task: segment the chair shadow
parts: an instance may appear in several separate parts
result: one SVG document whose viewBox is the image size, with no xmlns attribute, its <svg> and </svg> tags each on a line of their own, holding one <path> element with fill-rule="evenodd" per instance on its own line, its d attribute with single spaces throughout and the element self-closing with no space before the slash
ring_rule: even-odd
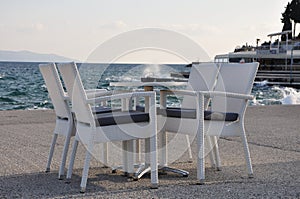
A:
<svg viewBox="0 0 300 199">
<path fill-rule="evenodd" d="M 60 180 L 58 178 L 58 171 L 56 170 L 48 173 L 42 172 L 18 174 L 14 175 L 0 176 L 0 198 L 17 198 L 22 197 L 26 198 L 39 197 L 56 197 L 75 196 L 77 195 L 82 196 L 89 194 L 101 192 L 118 191 L 126 192 L 134 190 L 142 190 L 149 189 L 151 185 L 150 180 L 150 176 L 146 176 L 138 181 L 133 181 L 133 179 L 125 176 L 120 172 L 112 173 L 110 168 L 90 167 L 87 185 L 86 194 L 80 193 L 81 173 L 83 169 L 74 169 L 72 177 L 69 184 L 66 179 Z"/>
<path fill-rule="evenodd" d="M 40 172 L 4 176 L 0 176 L 0 198 L 15 198 L 22 197 L 26 198 L 41 197 L 57 197 L 86 196 L 97 193 L 101 194 L 116 193 L 130 193 L 130 192 L 147 190 L 151 185 L 149 176 L 147 175 L 138 181 L 134 181 L 123 176 L 122 173 L 111 173 L 109 168 L 105 169 L 97 167 L 90 168 L 90 174 L 88 180 L 86 194 L 79 194 L 82 169 L 75 169 L 70 184 L 67 184 L 65 180 L 58 180 L 58 171 L 51 171 L 50 173 Z M 247 176 L 245 165 L 235 166 L 224 166 L 221 171 L 217 171 L 212 168 L 206 168 L 206 185 L 200 189 L 207 188 L 213 188 L 213 186 L 218 186 L 230 183 L 235 184 L 243 184 L 248 185 L 252 184 L 271 183 L 277 184 L 281 182 L 287 185 L 290 183 L 300 184 L 299 178 L 300 174 L 299 168 L 300 166 L 300 161 L 292 161 L 288 162 L 284 162 L 261 164 L 253 164 L 254 172 L 254 178 L 250 180 Z M 160 187 L 157 192 L 163 191 L 164 187 L 169 187 L 170 185 L 183 186 L 195 185 L 197 181 L 196 176 L 196 169 L 192 163 L 175 164 L 175 167 L 185 169 L 190 172 L 189 177 L 182 177 L 178 175 L 170 173 L 166 175 L 159 175 Z"/>
</svg>

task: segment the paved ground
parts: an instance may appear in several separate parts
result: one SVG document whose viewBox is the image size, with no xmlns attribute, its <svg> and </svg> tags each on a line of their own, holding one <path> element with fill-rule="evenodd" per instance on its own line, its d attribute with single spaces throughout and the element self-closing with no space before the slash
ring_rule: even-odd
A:
<svg viewBox="0 0 300 199">
<path fill-rule="evenodd" d="M 94 160 L 91 165 L 86 194 L 80 194 L 79 190 L 84 153 L 83 146 L 79 147 L 78 154 L 75 165 L 74 175 L 70 184 L 65 184 L 64 180 L 57 180 L 59 163 L 64 139 L 59 137 L 50 173 L 44 173 L 45 166 L 52 135 L 52 130 L 54 126 L 54 112 L 49 110 L 27 111 L 0 111 L 0 129 L 1 134 L 0 147 L 0 198 L 83 198 L 207 198 L 300 198 L 300 106 L 285 106 L 251 107 L 247 109 L 246 118 L 246 125 L 255 176 L 253 179 L 248 179 L 246 173 L 241 142 L 238 138 L 231 139 L 220 139 L 219 143 L 221 151 L 222 171 L 214 171 L 207 162 L 206 168 L 207 185 L 196 185 L 196 169 L 195 162 L 188 162 L 188 155 L 186 154 L 176 162 L 172 166 L 190 171 L 190 176 L 185 178 L 172 174 L 160 176 L 160 187 L 156 190 L 149 189 L 150 183 L 148 176 L 137 182 L 129 180 L 121 175 L 121 173 L 111 174 L 110 169 L 102 168 L 100 163 Z M 193 144 L 193 153 L 195 158 L 195 144 Z"/>
</svg>

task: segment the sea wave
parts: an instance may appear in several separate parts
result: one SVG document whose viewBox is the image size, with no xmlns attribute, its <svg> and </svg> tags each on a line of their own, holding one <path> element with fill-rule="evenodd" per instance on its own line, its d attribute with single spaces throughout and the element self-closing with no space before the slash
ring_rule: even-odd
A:
<svg viewBox="0 0 300 199">
<path fill-rule="evenodd" d="M 26 96 L 28 93 L 26 91 L 22 91 L 19 89 L 14 89 L 14 90 L 8 93 L 7 96 L 15 96 L 13 97 L 20 96 Z"/>
<path fill-rule="evenodd" d="M 38 67 L 39 63 L 26 63 L 0 62 L 0 110 L 12 110 L 21 109 L 25 110 L 44 109 L 53 109 L 53 106 L 49 97 L 45 84 Z M 100 64 L 85 64 L 80 66 L 79 70 L 85 88 L 89 89 L 100 88 L 105 88 L 109 90 L 120 89 L 109 85 L 110 82 L 127 81 L 137 81 L 150 74 L 162 77 L 167 77 L 172 72 L 189 70 L 183 65 L 172 65 L 156 66 L 153 73 L 151 66 L 147 65 L 127 64 L 114 64 L 110 67 L 105 68 Z M 251 106 L 255 106 L 289 104 L 300 104 L 300 94 L 299 90 L 293 88 L 274 86 L 269 86 L 267 81 L 263 81 L 261 82 L 255 82 L 252 93 L 255 97 L 255 99 L 249 102 Z M 168 106 L 179 106 L 182 99 L 178 99 L 175 97 L 171 97 L 168 101 Z M 129 88 L 121 88 L 124 89 L 131 89 Z"/>
<path fill-rule="evenodd" d="M 300 92 L 293 88 L 287 87 L 282 88 L 280 87 L 274 87 L 274 90 L 276 90 L 280 92 L 281 92 L 282 98 L 280 100 L 282 104 L 300 104 Z"/>
<path fill-rule="evenodd" d="M 3 103 L 10 103 L 15 102 L 17 101 L 12 98 L 8 97 L 0 97 L 0 102 Z"/>
<path fill-rule="evenodd" d="M 16 77 L 8 75 L 2 74 L 0 74 L 0 81 L 14 80 L 16 80 Z"/>
</svg>

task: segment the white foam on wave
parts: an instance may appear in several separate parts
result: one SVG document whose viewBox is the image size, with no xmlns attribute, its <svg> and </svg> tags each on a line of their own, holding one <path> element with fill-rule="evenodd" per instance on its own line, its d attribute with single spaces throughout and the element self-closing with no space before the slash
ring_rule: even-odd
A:
<svg viewBox="0 0 300 199">
<path fill-rule="evenodd" d="M 261 100 L 257 100 L 255 97 L 254 99 L 249 102 L 251 102 L 250 105 L 258 106 L 263 105 L 265 105 L 261 103 Z"/>
<path fill-rule="evenodd" d="M 254 99 L 250 101 L 250 105 L 253 106 L 261 106 L 270 105 L 281 104 L 283 103 L 279 100 L 274 98 L 264 99 L 258 99 L 254 98 Z"/>
<path fill-rule="evenodd" d="M 260 82 L 255 82 L 255 85 L 259 87 L 263 87 L 268 85 L 268 82 L 269 81 L 265 80 Z"/>
<path fill-rule="evenodd" d="M 280 91 L 281 92 L 283 97 L 280 100 L 282 104 L 300 104 L 300 92 L 293 88 L 287 87 L 274 87 L 274 90 Z"/>
<path fill-rule="evenodd" d="M 52 108 L 49 108 L 43 107 L 34 106 L 30 108 L 26 108 L 25 110 L 52 110 Z"/>
</svg>

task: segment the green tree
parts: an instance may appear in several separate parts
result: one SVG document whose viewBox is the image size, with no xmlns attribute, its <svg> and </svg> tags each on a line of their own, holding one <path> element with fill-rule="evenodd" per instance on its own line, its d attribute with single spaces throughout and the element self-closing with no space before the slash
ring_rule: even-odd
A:
<svg viewBox="0 0 300 199">
<path fill-rule="evenodd" d="M 284 13 L 282 13 L 282 16 L 281 21 L 284 25 L 283 26 L 282 31 L 292 30 L 291 13 L 292 12 L 291 9 L 291 5 L 289 2 L 286 7 L 284 8 L 286 8 Z M 281 38 L 282 41 L 286 41 L 287 40 L 286 35 L 282 35 Z M 291 32 L 288 36 L 288 38 L 292 39 L 292 34 Z"/>
<path fill-rule="evenodd" d="M 297 36 L 295 35 L 296 33 L 296 24 L 299 23 L 300 23 L 300 0 L 292 0 L 291 5 L 290 3 L 290 8 L 291 12 L 290 19 L 294 21 L 294 36 Z"/>
</svg>

